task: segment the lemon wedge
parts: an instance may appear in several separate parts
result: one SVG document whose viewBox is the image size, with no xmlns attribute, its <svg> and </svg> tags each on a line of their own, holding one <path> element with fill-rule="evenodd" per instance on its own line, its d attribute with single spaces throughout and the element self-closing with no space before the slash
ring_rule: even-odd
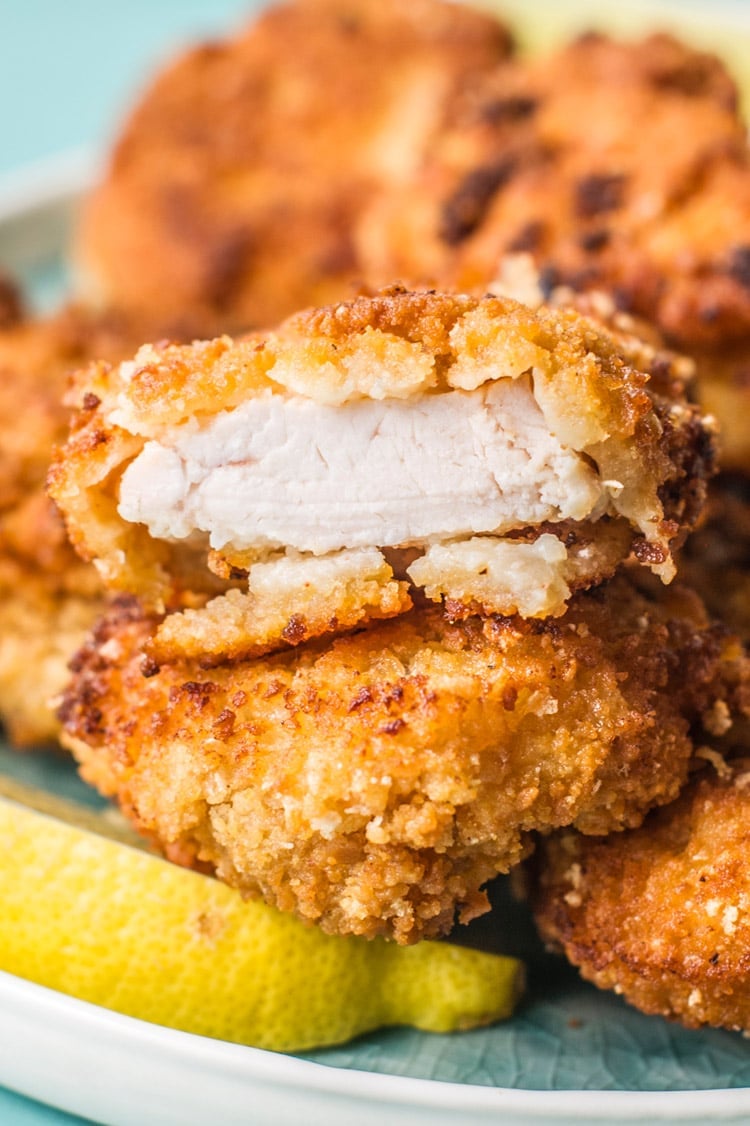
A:
<svg viewBox="0 0 750 1126">
<path fill-rule="evenodd" d="M 0 969 L 79 998 L 149 1021 L 208 1036 L 275 1050 L 291 1051 L 341 1042 L 377 1027 L 404 1024 L 439 1033 L 468 1028 L 509 1017 L 522 988 L 523 968 L 517 960 L 438 942 L 401 947 L 381 941 L 329 936 L 259 902 L 247 902 L 217 880 L 174 865 L 148 852 L 116 814 L 94 812 L 0 777 Z"/>
</svg>

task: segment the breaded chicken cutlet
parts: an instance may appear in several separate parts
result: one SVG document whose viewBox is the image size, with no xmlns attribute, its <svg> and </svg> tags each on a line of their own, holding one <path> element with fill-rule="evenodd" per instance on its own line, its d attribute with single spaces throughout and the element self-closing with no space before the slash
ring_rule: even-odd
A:
<svg viewBox="0 0 750 1126">
<path fill-rule="evenodd" d="M 652 322 L 670 346 L 691 355 L 698 365 L 698 390 L 704 409 L 718 417 L 723 432 L 722 461 L 727 468 L 750 469 L 750 431 L 743 423 L 750 410 L 750 149 L 734 83 L 719 60 L 661 34 L 629 43 L 590 33 L 551 55 L 498 68 L 464 92 L 419 174 L 398 199 L 382 196 L 360 225 L 360 256 L 370 264 L 370 280 L 401 277 L 482 292 L 492 288 L 505 255 L 530 254 L 549 292 L 555 285 L 610 294 L 618 307 Z"/>
<path fill-rule="evenodd" d="M 669 582 L 674 572 L 671 552 L 697 518 L 714 461 L 712 430 L 683 399 L 666 357 L 633 340 L 616 339 L 573 311 L 528 308 L 509 300 L 395 290 L 293 316 L 272 333 L 179 346 L 147 347 L 121 366 L 95 365 L 81 375 L 77 394 L 82 406 L 71 437 L 50 471 L 50 485 L 77 549 L 94 562 L 107 588 L 138 594 L 151 606 L 185 610 L 165 617 L 150 648 L 155 661 L 186 656 L 207 664 L 260 654 L 407 612 L 415 596 L 440 602 L 453 620 L 477 611 L 540 618 L 562 614 L 572 593 L 603 581 L 631 556 Z M 207 601 L 220 582 L 225 591 Z"/>
<path fill-rule="evenodd" d="M 691 1028 L 707 1025 L 750 1031 L 750 871 L 747 852 L 750 817 L 750 760 L 740 759 L 726 763 L 716 755 L 716 765 L 700 772 L 673 804 L 650 814 L 639 829 L 599 840 L 565 832 L 542 844 L 532 900 L 542 935 L 579 967 L 583 976 L 601 988 L 614 990 L 643 1011 L 677 1020 Z"/>
<path fill-rule="evenodd" d="M 750 221 L 750 172 L 745 124 L 738 111 L 736 87 L 718 59 L 691 49 L 664 34 L 624 43 L 591 33 L 552 54 L 496 68 L 454 102 L 451 126 L 444 130 L 412 185 L 413 194 L 383 201 L 385 227 L 375 223 L 372 256 L 383 255 L 379 271 L 386 277 L 452 278 L 462 288 L 489 287 L 505 254 L 530 252 L 547 285 L 566 284 L 574 290 L 597 290 L 616 295 L 619 307 L 652 321 L 669 341 L 685 348 L 746 339 L 750 330 L 750 293 L 741 269 L 743 238 Z"/>
<path fill-rule="evenodd" d="M 0 331 L 0 720 L 13 744 L 26 745 L 53 740 L 60 729 L 48 701 L 59 693 L 67 678 L 66 662 L 80 644 L 102 607 L 101 585 L 94 568 L 84 563 L 70 547 L 61 518 L 45 492 L 44 483 L 53 448 L 67 433 L 70 410 L 62 404 L 69 372 L 93 358 L 120 359 L 140 342 L 144 329 L 112 314 L 93 314 L 71 306 L 46 319 L 23 318 L 18 301 L 9 302 L 7 323 Z"/>
<path fill-rule="evenodd" d="M 271 325 L 301 307 L 349 296 L 364 274 L 353 239 L 359 214 L 379 193 L 398 193 L 429 148 L 451 101 L 465 82 L 507 57 L 511 46 L 509 34 L 496 19 L 464 6 L 435 0 L 296 0 L 269 8 L 239 36 L 191 50 L 163 72 L 134 111 L 115 148 L 108 173 L 86 205 L 77 243 L 77 261 L 88 293 L 115 306 L 159 316 L 166 323 L 187 311 L 203 335 Z"/>
<path fill-rule="evenodd" d="M 369 0 L 304 0 L 270 8 L 241 37 L 190 52 L 156 80 L 120 136 L 109 171 L 89 202 L 77 243 L 77 256 L 91 292 L 126 307 L 155 310 L 167 321 L 179 310 L 196 316 L 205 333 L 268 325 L 299 307 L 349 297 L 354 281 L 378 287 L 398 282 L 482 293 L 493 288 L 500 262 L 508 253 L 530 253 L 549 287 L 605 290 L 625 309 L 651 319 L 672 346 L 697 358 L 703 408 L 719 417 L 725 430 L 724 465 L 750 468 L 750 439 L 740 421 L 748 412 L 750 324 L 750 151 L 733 81 L 717 59 L 660 34 L 629 44 L 592 33 L 541 59 L 514 58 L 508 32 L 489 16 L 437 0 L 420 0 L 419 6 Z"/>
<path fill-rule="evenodd" d="M 226 882 L 336 933 L 385 934 L 405 943 L 447 932 L 457 914 L 466 920 L 487 909 L 482 887 L 492 876 L 517 864 L 531 846 L 531 833 L 571 824 L 591 834 L 637 825 L 648 808 L 675 797 L 703 737 L 702 728 L 726 730 L 745 705 L 747 667 L 738 642 L 708 622 L 696 596 L 654 582 L 656 593 L 642 594 L 623 576 L 574 598 L 564 617 L 534 622 L 493 616 L 449 623 L 437 608 L 421 609 L 343 638 L 314 642 L 283 653 L 203 670 L 194 660 L 166 662 L 155 672 L 148 653 L 159 619 L 143 612 L 133 598 L 118 602 L 77 657 L 61 711 L 65 741 L 81 763 L 84 778 L 119 802 L 125 812 L 172 860 L 213 870 Z"/>
</svg>

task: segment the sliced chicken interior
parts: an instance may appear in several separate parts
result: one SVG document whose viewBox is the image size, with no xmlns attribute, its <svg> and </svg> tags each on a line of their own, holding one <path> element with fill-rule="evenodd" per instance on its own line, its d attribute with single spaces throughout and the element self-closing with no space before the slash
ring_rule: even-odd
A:
<svg viewBox="0 0 750 1126">
<path fill-rule="evenodd" d="M 117 512 L 127 521 L 145 524 L 153 537 L 181 539 L 203 531 L 214 549 L 293 549 L 318 555 L 344 548 L 425 546 L 432 542 L 479 533 L 502 534 L 520 526 L 599 516 L 609 510 L 609 490 L 620 485 L 603 483 L 593 464 L 551 434 L 534 396 L 531 376 L 517 380 L 498 378 L 472 391 L 419 394 L 412 399 L 354 400 L 333 407 L 299 396 L 268 393 L 198 423 L 185 422 L 158 441 L 149 441 L 122 474 Z"/>
<path fill-rule="evenodd" d="M 543 617 L 563 613 L 571 591 L 600 582 L 631 552 L 668 581 L 672 575 L 671 544 L 694 522 L 712 459 L 711 429 L 671 386 L 672 397 L 658 393 L 634 362 L 657 357 L 640 343 L 617 340 L 575 312 L 528 309 L 511 300 L 392 291 L 292 317 L 273 333 L 180 346 L 146 346 L 118 369 L 93 368 L 81 378 L 82 412 L 66 449 L 51 472 L 51 487 L 80 549 L 95 562 L 108 585 L 135 591 L 167 606 L 187 583 L 175 570 L 181 552 L 204 554 L 208 570 L 233 586 L 249 579 L 248 599 L 254 598 L 252 574 L 264 565 L 263 599 L 268 603 L 268 565 L 323 556 L 345 569 L 348 601 L 357 567 L 368 583 L 376 571 L 401 597 L 386 599 L 390 615 L 410 606 L 409 581 L 458 615 L 475 611 Z M 294 574 L 302 618 L 321 615 L 312 570 L 283 567 L 284 600 L 290 605 L 289 574 Z M 372 549 L 385 552 L 389 565 L 373 568 Z"/>
</svg>

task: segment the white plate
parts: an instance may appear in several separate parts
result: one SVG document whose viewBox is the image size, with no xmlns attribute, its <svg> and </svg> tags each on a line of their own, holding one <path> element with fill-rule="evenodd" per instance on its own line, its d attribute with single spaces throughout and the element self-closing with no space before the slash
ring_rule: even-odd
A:
<svg viewBox="0 0 750 1126">
<path fill-rule="evenodd" d="M 248 1126 L 252 1123 L 271 1123 L 275 1126 L 370 1126 L 418 1124 L 468 1126 L 500 1121 L 506 1126 L 577 1126 L 604 1123 L 621 1126 L 635 1122 L 696 1123 L 704 1122 L 747 1123 L 750 1118 L 750 1091 L 657 1093 L 635 1092 L 532 1092 L 410 1079 L 337 1069 L 285 1056 L 211 1040 L 155 1026 L 81 1002 L 5 974 L 0 974 L 0 1081 L 38 1099 L 110 1126 Z"/>
</svg>

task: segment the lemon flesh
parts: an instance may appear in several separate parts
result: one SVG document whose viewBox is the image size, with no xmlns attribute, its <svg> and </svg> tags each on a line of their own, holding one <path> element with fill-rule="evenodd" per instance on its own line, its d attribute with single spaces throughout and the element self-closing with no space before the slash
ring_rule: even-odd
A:
<svg viewBox="0 0 750 1126">
<path fill-rule="evenodd" d="M 103 814 L 96 813 L 0 779 L 0 969 L 87 1001 L 146 1020 L 199 1034 L 270 1049 L 290 1051 L 337 1043 L 381 1026 L 404 1024 L 444 1033 L 509 1017 L 522 988 L 523 968 L 517 960 L 436 942 L 401 948 L 383 941 L 329 936 L 259 902 L 248 902 L 215 879 L 177 867 L 151 854 Z"/>
</svg>

